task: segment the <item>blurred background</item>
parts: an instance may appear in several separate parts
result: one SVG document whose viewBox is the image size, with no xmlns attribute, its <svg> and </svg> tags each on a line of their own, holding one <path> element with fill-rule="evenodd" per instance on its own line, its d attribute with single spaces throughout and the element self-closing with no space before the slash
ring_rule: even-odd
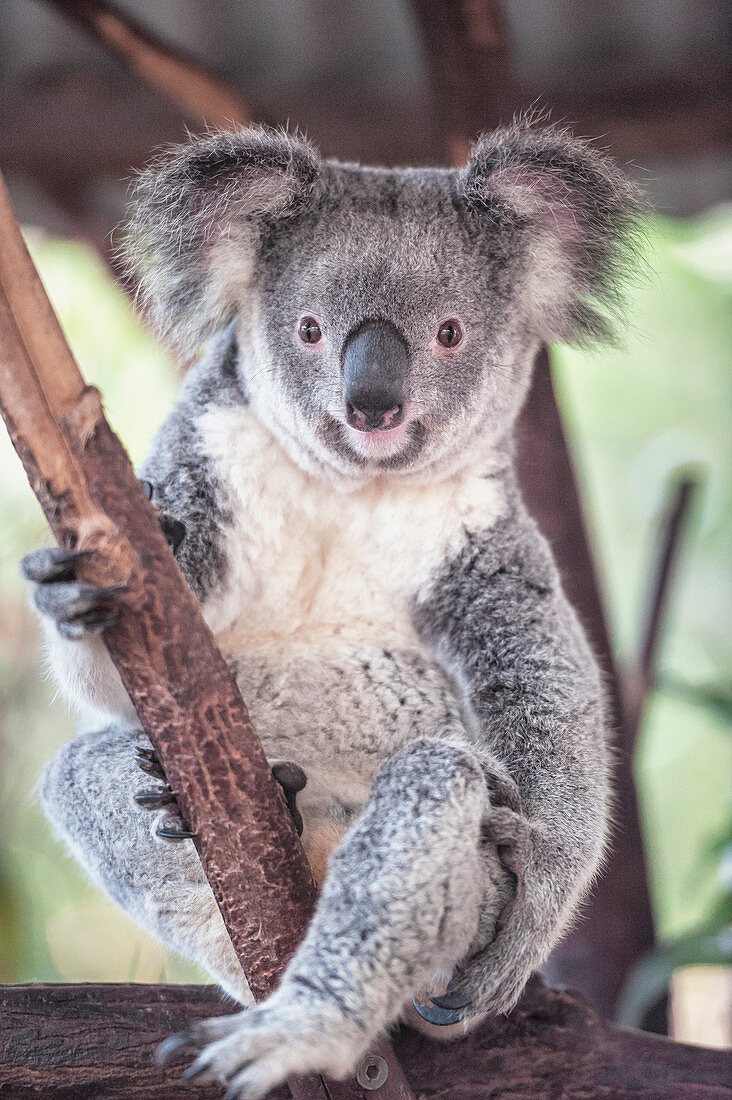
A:
<svg viewBox="0 0 732 1100">
<path fill-rule="evenodd" d="M 732 747 L 729 730 L 730 516 L 729 352 L 732 323 L 732 207 L 726 205 L 732 160 L 725 65 L 729 43 L 724 5 L 710 0 L 505 0 L 501 4 L 469 0 L 247 0 L 120 1 L 114 8 L 88 0 L 6 0 L 0 8 L 0 164 L 38 266 L 86 378 L 102 388 L 110 421 L 138 462 L 175 397 L 180 374 L 134 311 L 129 287 L 118 282 L 111 232 L 123 218 L 127 181 L 159 145 L 226 118 L 293 124 L 305 129 L 327 156 L 387 163 L 458 163 L 474 134 L 536 104 L 611 151 L 643 185 L 654 206 L 647 225 L 650 265 L 633 296 L 633 312 L 623 348 L 598 352 L 550 348 L 553 386 L 570 450 L 594 566 L 578 554 L 563 563 L 570 592 L 590 587 L 591 632 L 616 687 L 620 795 L 617 851 L 583 923 L 548 972 L 583 988 L 600 1008 L 629 1022 L 702 1042 L 724 1044 L 732 1033 Z M 202 978 L 153 942 L 95 889 L 52 837 L 33 796 L 40 768 L 75 725 L 44 674 L 38 631 L 16 568 L 21 554 L 49 540 L 45 523 L 4 432 L 0 436 L 0 981 L 182 981 Z M 536 502 L 562 558 L 564 516 L 576 506 L 571 476 L 562 480 L 560 455 L 552 497 Z M 534 425 L 550 424 L 554 408 L 549 389 L 534 407 Z M 528 496 L 541 494 L 535 458 L 524 465 Z M 619 978 L 602 988 L 603 968 Z"/>
</svg>

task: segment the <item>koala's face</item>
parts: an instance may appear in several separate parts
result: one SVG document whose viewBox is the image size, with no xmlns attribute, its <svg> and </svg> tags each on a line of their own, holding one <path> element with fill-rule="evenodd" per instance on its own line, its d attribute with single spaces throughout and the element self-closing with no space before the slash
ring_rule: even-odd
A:
<svg viewBox="0 0 732 1100">
<path fill-rule="evenodd" d="M 191 342 L 238 317 L 242 380 L 255 410 L 298 459 L 355 480 L 387 472 L 399 477 L 454 469 L 507 434 L 524 395 L 538 341 L 605 335 L 605 319 L 597 307 L 613 306 L 620 255 L 635 213 L 632 188 L 609 162 L 565 135 L 518 126 L 481 141 L 465 170 L 382 170 L 320 162 L 312 148 L 302 140 L 258 129 L 211 136 L 178 151 L 144 176 L 131 240 L 138 273 L 162 325 Z"/>
<path fill-rule="evenodd" d="M 446 172 L 386 172 L 327 165 L 320 171 L 318 200 L 285 222 L 274 222 L 261 237 L 252 277 L 252 310 L 247 302 L 241 313 L 240 335 L 247 353 L 242 360 L 253 402 L 319 461 L 346 474 L 387 470 L 404 474 L 424 470 L 466 451 L 478 436 L 495 436 L 508 421 L 522 393 L 530 357 L 527 343 L 517 361 L 509 336 L 514 320 L 512 293 L 522 261 L 518 249 L 507 255 L 474 230 L 456 205 L 454 174 Z"/>
</svg>

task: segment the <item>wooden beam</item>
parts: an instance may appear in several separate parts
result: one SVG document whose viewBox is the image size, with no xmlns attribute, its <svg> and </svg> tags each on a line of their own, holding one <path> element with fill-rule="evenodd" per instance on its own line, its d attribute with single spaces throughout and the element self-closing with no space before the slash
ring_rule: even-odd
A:
<svg viewBox="0 0 732 1100">
<path fill-rule="evenodd" d="M 414 0 L 413 6 L 426 48 L 436 95 L 436 112 L 448 161 L 457 164 L 464 164 L 470 141 L 482 130 L 493 128 L 513 110 L 516 93 L 509 66 L 509 52 L 505 23 L 500 3 L 495 0 Z"/>
<path fill-rule="evenodd" d="M 251 120 L 250 113 L 239 96 L 195 59 L 173 48 L 107 0 L 47 0 L 48 4 L 76 22 L 107 50 L 119 58 L 148 85 L 177 105 L 184 115 L 212 128 L 225 128 L 234 124 L 247 125 Z"/>
<path fill-rule="evenodd" d="M 195 834 L 198 853 L 254 996 L 260 1000 L 272 992 L 305 931 L 315 904 L 316 888 L 307 860 L 240 694 L 163 535 L 156 514 L 143 491 L 121 443 L 105 421 L 99 392 L 84 383 L 26 248 L 0 178 L 0 408 L 14 444 L 54 534 L 64 549 L 87 554 L 79 568 L 80 581 L 122 587 L 115 601 L 121 618 L 104 632 L 104 642 L 159 757 L 182 812 Z M 316 1078 L 290 1086 L 301 1100 L 352 1096 L 349 1085 L 328 1084 Z M 384 1098 L 407 1100 L 408 1093 L 388 1044 L 377 1049 L 390 1065 L 389 1079 L 383 1090 Z"/>
<path fill-rule="evenodd" d="M 394 1046 L 414 1094 L 422 1100 L 534 1100 L 553 1097 L 574 1100 L 731 1100 L 732 1059 L 728 1053 L 680 1044 L 646 1034 L 620 1029 L 601 1020 L 575 993 L 551 991 L 535 978 L 511 1016 L 487 1020 L 465 1037 L 449 1043 L 434 1042 L 404 1027 L 394 1035 Z M 219 1086 L 180 1085 L 181 1057 L 161 1068 L 152 1064 L 155 1047 L 167 1035 L 202 1017 L 228 1011 L 215 989 L 200 986 L 90 985 L 21 985 L 0 987 L 0 1098 L 11 1100 L 151 1100 L 212 1100 L 222 1094 Z M 270 1100 L 286 1100 L 288 1093 L 284 1086 L 269 1094 Z M 384 1088 L 359 1095 L 383 1100 Z"/>
</svg>

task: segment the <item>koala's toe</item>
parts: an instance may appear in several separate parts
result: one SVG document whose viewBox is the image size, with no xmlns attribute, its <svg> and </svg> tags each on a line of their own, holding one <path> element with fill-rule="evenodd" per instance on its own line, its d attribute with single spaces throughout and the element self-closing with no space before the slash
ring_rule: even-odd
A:
<svg viewBox="0 0 732 1100">
<path fill-rule="evenodd" d="M 165 818 L 158 825 L 155 830 L 156 835 L 163 840 L 177 842 L 196 838 L 196 833 L 190 830 L 186 824 L 180 816 L 170 816 Z"/>
<path fill-rule="evenodd" d="M 114 598 L 123 590 L 123 586 L 96 587 L 73 580 L 61 580 L 54 582 L 37 583 L 33 593 L 33 599 L 38 611 L 54 621 L 62 635 L 69 638 L 77 638 L 87 632 L 95 633 L 117 621 L 118 613 L 114 606 Z"/>
<path fill-rule="evenodd" d="M 141 770 L 152 777 L 165 780 L 165 773 L 154 750 L 142 745 L 135 745 L 135 755 L 136 761 Z"/>
<path fill-rule="evenodd" d="M 137 804 L 143 808 L 152 810 L 159 809 L 165 806 L 176 805 L 176 800 L 174 795 L 169 786 L 165 785 L 155 790 L 140 791 L 135 794 L 134 799 Z"/>
<path fill-rule="evenodd" d="M 57 547 L 49 547 L 31 551 L 22 558 L 20 564 L 20 570 L 23 577 L 27 580 L 37 584 L 47 584 L 57 581 L 73 581 L 76 576 L 76 567 L 79 561 L 89 556 L 86 551 L 67 553 Z"/>
</svg>

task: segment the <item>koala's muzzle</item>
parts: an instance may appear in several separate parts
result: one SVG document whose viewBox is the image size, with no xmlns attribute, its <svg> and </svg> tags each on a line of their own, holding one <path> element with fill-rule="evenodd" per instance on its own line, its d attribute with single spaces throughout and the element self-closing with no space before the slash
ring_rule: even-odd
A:
<svg viewBox="0 0 732 1100">
<path fill-rule="evenodd" d="M 362 432 L 394 429 L 403 419 L 409 360 L 409 354 L 405 338 L 391 322 L 383 320 L 368 320 L 352 330 L 344 343 L 342 364 L 344 376 L 347 419 L 350 426 Z"/>
</svg>

